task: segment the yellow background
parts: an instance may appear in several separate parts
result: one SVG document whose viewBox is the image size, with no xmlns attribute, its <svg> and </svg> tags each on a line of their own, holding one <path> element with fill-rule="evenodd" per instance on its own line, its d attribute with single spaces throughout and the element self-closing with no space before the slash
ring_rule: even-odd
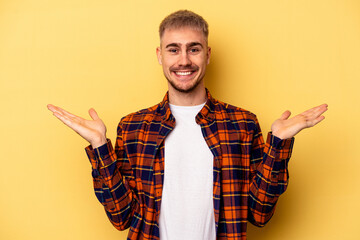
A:
<svg viewBox="0 0 360 240">
<path fill-rule="evenodd" d="M 360 2 L 356 0 L 322 0 L 196 1 L 135 1 L 113 0 L 109 1 L 55 0 L 0 0 L 0 105 L 1 118 L 0 131 L 1 160 L 0 177 L 0 239 L 8 240 L 27 239 L 126 239 L 126 232 L 118 232 L 109 222 L 92 189 L 91 169 L 83 148 L 88 144 L 59 121 L 47 110 L 46 105 L 52 103 L 87 118 L 87 109 L 94 107 L 108 127 L 108 137 L 115 141 L 117 121 L 126 114 L 159 103 L 166 92 L 167 85 L 156 59 L 155 50 L 159 43 L 157 30 L 160 22 L 167 14 L 179 9 L 190 9 L 204 16 L 210 24 L 209 44 L 212 48 L 212 57 L 206 77 L 207 86 L 214 97 L 257 113 L 264 133 L 268 131 L 272 122 L 285 110 L 289 109 L 295 114 L 313 106 L 326 102 L 329 106 L 325 121 L 315 128 L 302 132 L 296 139 L 293 156 L 290 163 L 290 184 L 288 190 L 280 199 L 273 219 L 263 228 L 248 227 L 249 240 L 360 239 L 360 209 L 359 150 L 360 24 Z"/>
</svg>

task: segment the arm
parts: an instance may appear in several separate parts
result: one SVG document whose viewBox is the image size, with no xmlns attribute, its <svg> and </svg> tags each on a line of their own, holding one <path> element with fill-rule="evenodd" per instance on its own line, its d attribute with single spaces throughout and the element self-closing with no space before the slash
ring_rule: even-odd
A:
<svg viewBox="0 0 360 240">
<path fill-rule="evenodd" d="M 140 213 L 139 201 L 136 195 L 135 182 L 132 172 L 131 166 L 125 152 L 122 137 L 121 122 L 118 128 L 118 134 L 114 150 L 109 139 L 106 144 L 94 149 L 90 145 L 85 149 L 91 163 L 93 170 L 93 178 L 94 188 L 96 196 L 104 208 L 111 223 L 119 230 L 123 230 L 129 227 L 132 219 L 134 215 L 139 215 Z"/>
<path fill-rule="evenodd" d="M 265 225 L 271 218 L 274 212 L 276 203 L 280 195 L 286 190 L 288 182 L 288 162 L 291 156 L 294 139 L 281 140 L 281 139 L 269 133 L 265 145 L 264 143 L 260 128 L 258 123 L 256 123 L 256 129 L 252 145 L 250 165 L 250 189 L 248 205 L 249 207 L 249 213 L 248 220 L 253 224 L 260 227 Z"/>
<path fill-rule="evenodd" d="M 89 158 L 93 169 L 93 178 L 95 193 L 98 199 L 103 205 L 111 222 L 117 229 L 122 230 L 127 228 L 130 224 L 132 216 L 139 211 L 139 206 L 134 193 L 135 187 L 135 182 L 132 176 L 132 170 L 125 152 L 123 144 L 121 122 L 119 125 L 117 139 L 114 150 L 110 141 L 106 139 L 106 128 L 103 122 L 98 116 L 94 109 L 88 110 L 92 120 L 87 120 L 70 113 L 59 107 L 49 104 L 48 108 L 53 114 L 56 117 L 66 125 L 72 129 L 91 144 L 86 149 Z"/>
<path fill-rule="evenodd" d="M 286 110 L 279 119 L 272 124 L 272 134 L 268 135 L 266 144 L 264 145 L 260 127 L 256 118 L 255 125 L 254 136 L 251 148 L 250 171 L 250 177 L 249 210 L 249 214 L 248 218 L 251 223 L 258 226 L 264 226 L 270 219 L 274 212 L 276 203 L 280 195 L 286 190 L 288 182 L 288 162 L 291 156 L 293 144 L 293 137 L 305 128 L 313 127 L 325 118 L 321 115 L 327 110 L 327 105 L 325 104 L 308 110 L 294 117 L 289 119 L 291 112 Z"/>
</svg>

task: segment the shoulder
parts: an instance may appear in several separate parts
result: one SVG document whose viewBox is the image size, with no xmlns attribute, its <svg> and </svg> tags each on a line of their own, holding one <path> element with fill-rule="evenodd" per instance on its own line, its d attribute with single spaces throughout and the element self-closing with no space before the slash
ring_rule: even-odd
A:
<svg viewBox="0 0 360 240">
<path fill-rule="evenodd" d="M 215 99 L 214 100 L 213 102 L 215 106 L 215 113 L 218 114 L 226 115 L 233 120 L 242 121 L 253 121 L 257 122 L 257 118 L 255 114 L 243 108 L 232 105 Z"/>
<path fill-rule="evenodd" d="M 156 105 L 131 113 L 121 118 L 118 127 L 121 127 L 123 129 L 127 129 L 131 128 L 131 129 L 135 128 L 139 128 L 139 124 L 140 125 L 148 124 L 154 121 L 161 121 L 160 104 L 156 104 Z"/>
<path fill-rule="evenodd" d="M 255 132 L 259 132 L 260 130 L 259 124 L 257 118 L 255 114 L 243 108 L 228 104 L 218 100 L 214 100 L 215 108 L 215 114 L 217 121 L 227 122 L 227 128 L 229 129 L 233 127 L 242 133 L 251 134 Z"/>
<path fill-rule="evenodd" d="M 138 111 L 131 113 L 125 116 L 121 119 L 121 122 L 128 122 L 147 121 L 152 119 L 158 114 L 159 114 L 158 108 L 160 107 L 159 104 L 157 104 L 148 108 L 142 109 Z"/>
</svg>

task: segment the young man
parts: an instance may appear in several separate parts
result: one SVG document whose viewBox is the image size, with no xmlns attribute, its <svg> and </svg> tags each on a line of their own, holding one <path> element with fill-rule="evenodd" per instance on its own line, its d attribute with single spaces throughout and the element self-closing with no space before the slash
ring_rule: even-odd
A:
<svg viewBox="0 0 360 240">
<path fill-rule="evenodd" d="M 290 112 L 286 111 L 272 126 L 272 132 L 268 134 L 265 144 L 255 115 L 245 110 L 221 102 L 213 98 L 205 87 L 204 80 L 206 69 L 210 59 L 211 49 L 208 45 L 208 25 L 202 17 L 190 11 L 178 11 L 165 18 L 160 26 L 160 45 L 157 49 L 157 56 L 168 82 L 168 92 L 160 104 L 123 117 L 118 126 L 115 150 L 106 136 L 106 127 L 93 109 L 88 110 L 92 120 L 86 120 L 71 114 L 60 108 L 48 104 L 48 108 L 60 119 L 92 144 L 86 148 L 93 170 L 94 185 L 96 196 L 103 205 L 110 220 L 117 229 L 122 230 L 130 227 L 128 239 L 195 239 L 246 239 L 246 226 L 248 221 L 258 226 L 262 226 L 272 217 L 278 197 L 286 190 L 288 178 L 287 166 L 291 153 L 294 135 L 305 128 L 314 126 L 325 118 L 321 115 L 328 109 L 326 104 L 311 109 L 290 119 Z"/>
</svg>

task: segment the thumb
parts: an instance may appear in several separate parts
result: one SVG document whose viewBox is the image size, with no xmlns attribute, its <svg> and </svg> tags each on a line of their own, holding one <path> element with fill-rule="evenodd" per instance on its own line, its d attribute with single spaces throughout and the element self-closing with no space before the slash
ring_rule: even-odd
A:
<svg viewBox="0 0 360 240">
<path fill-rule="evenodd" d="M 284 112 L 280 118 L 282 120 L 286 120 L 290 117 L 291 113 L 288 109 L 287 111 Z"/>
<path fill-rule="evenodd" d="M 89 109 L 89 114 L 93 120 L 98 120 L 99 118 L 96 111 L 92 108 Z"/>
</svg>

